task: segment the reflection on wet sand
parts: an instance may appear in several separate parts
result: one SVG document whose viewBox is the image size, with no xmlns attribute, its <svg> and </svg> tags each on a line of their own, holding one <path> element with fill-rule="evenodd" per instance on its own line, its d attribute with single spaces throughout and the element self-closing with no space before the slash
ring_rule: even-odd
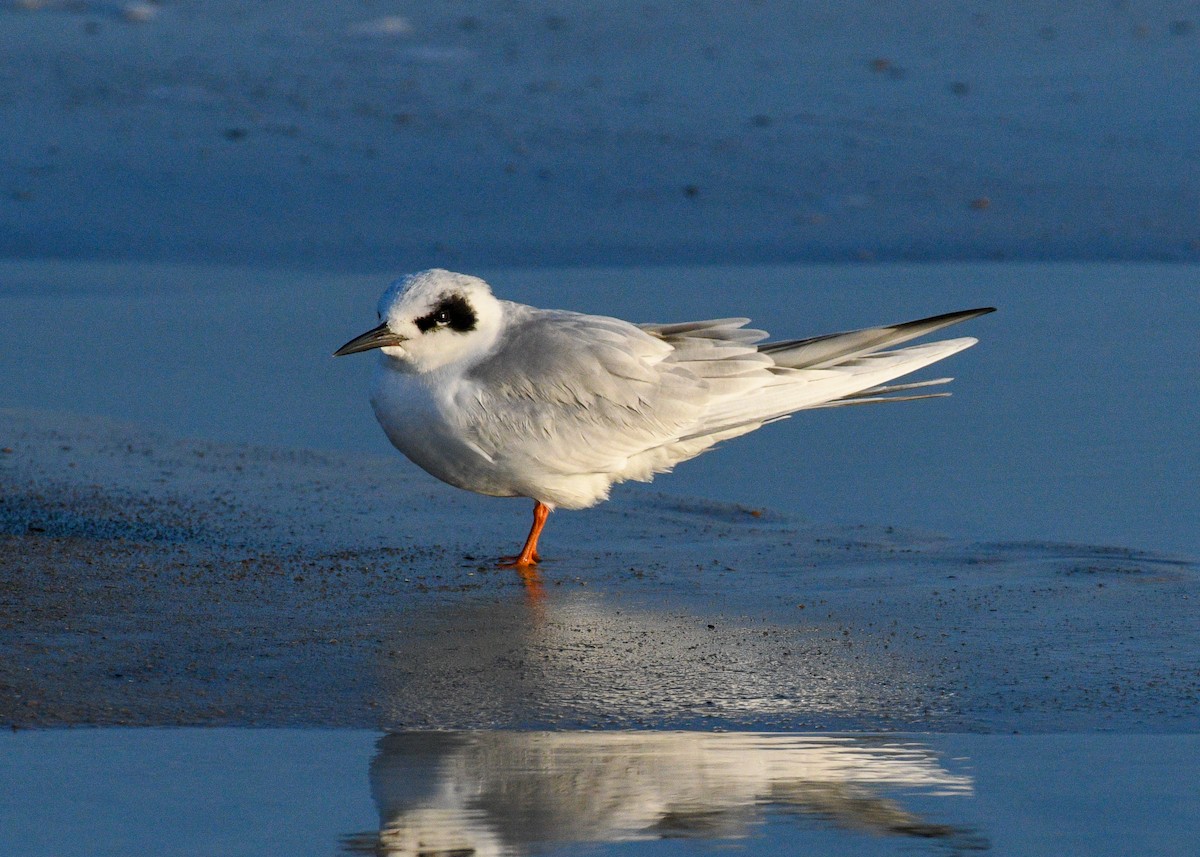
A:
<svg viewBox="0 0 1200 857">
<path fill-rule="evenodd" d="M 739 621 L 619 604 L 593 594 L 557 592 L 535 606 L 518 599 L 481 603 L 457 603 L 441 609 L 414 611 L 386 635 L 376 673 L 383 698 L 380 725 L 395 729 L 482 728 L 519 723 L 535 728 L 694 727 L 718 723 L 766 731 L 803 724 L 811 728 L 852 729 L 866 716 L 885 723 L 895 718 L 935 725 L 937 715 L 918 691 L 927 680 L 896 651 L 856 645 L 833 623 L 777 624 L 752 619 Z"/>
<path fill-rule="evenodd" d="M 420 732 L 390 734 L 381 739 L 370 771 L 372 792 L 380 814 L 380 832 L 347 837 L 346 852 L 382 855 L 519 855 L 577 843 L 612 843 L 664 838 L 729 839 L 771 835 L 767 826 L 784 826 L 787 837 L 812 826 L 924 840 L 951 851 L 984 851 L 988 844 L 968 829 L 927 820 L 901 805 L 903 795 L 951 799 L 972 794 L 971 778 L 945 770 L 931 752 L 917 744 L 874 738 L 735 733 L 659 732 Z"/>
</svg>

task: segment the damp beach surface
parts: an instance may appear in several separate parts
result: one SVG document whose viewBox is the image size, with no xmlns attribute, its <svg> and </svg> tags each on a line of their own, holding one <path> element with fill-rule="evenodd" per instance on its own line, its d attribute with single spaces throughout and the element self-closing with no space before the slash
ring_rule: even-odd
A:
<svg viewBox="0 0 1200 857">
<path fill-rule="evenodd" d="M 493 565 L 527 526 L 526 503 L 477 497 L 440 484 L 383 446 L 364 399 L 366 362 L 333 361 L 327 319 L 368 317 L 376 280 L 272 271 L 22 262 L 5 266 L 6 375 L 11 381 L 0 464 L 3 577 L 0 678 L 5 779 L 22 784 L 2 802 L 4 850 L 49 856 L 90 829 L 97 853 L 262 853 L 264 835 L 300 854 L 421 852 L 421 843 L 478 853 L 680 853 L 726 845 L 798 854 L 816 846 L 864 854 L 904 852 L 1124 853 L 1132 840 L 1182 854 L 1197 830 L 1193 783 L 1200 726 L 1193 475 L 1194 439 L 1183 402 L 1196 394 L 1185 360 L 1195 312 L 1189 269 L 1148 266 L 884 266 L 857 271 L 855 287 L 838 268 L 501 272 L 491 278 L 511 296 L 547 305 L 566 288 L 634 320 L 746 312 L 784 335 L 804 335 L 998 298 L 997 325 L 974 324 L 982 344 L 956 358 L 954 398 L 798 416 L 693 461 L 650 486 L 619 486 L 608 504 L 551 518 L 539 587 Z M 1055 301 L 1046 284 L 1089 283 L 1097 299 Z M 1050 311 L 1055 317 L 1054 359 L 1037 331 Z M 1153 350 L 1126 331 L 1154 324 Z M 1153 308 L 1133 298 L 1149 282 L 1157 289 Z M 801 299 L 818 321 L 790 320 Z"/>
<path fill-rule="evenodd" d="M 762 853 L 1191 855 L 1199 838 L 1200 436 L 1200 328 L 1194 92 L 1200 29 L 1190 10 L 1164 3 L 911 6 L 608 2 L 556 9 L 535 4 L 157 3 L 0 1 L 0 533 L 0 854 L 627 854 Z M 482 275 L 504 299 L 656 322 L 745 315 L 777 337 L 802 337 L 988 305 L 999 311 L 955 329 L 981 342 L 919 377 L 955 375 L 951 399 L 803 413 L 713 451 L 648 485 L 619 485 L 608 504 L 550 518 L 537 586 L 493 564 L 520 544 L 532 504 L 473 496 L 439 484 L 390 450 L 366 403 L 371 356 L 332 360 L 332 349 L 373 324 L 375 299 L 393 276 L 435 265 Z"/>
<path fill-rule="evenodd" d="M 832 6 L 768 1 L 746 4 L 603 1 L 576 8 L 469 0 L 448 5 L 320 2 L 9 0 L 0 4 L 0 31 L 8 44 L 0 103 L 0 256 L 217 263 L 367 272 L 432 267 L 627 265 L 999 259 L 1200 260 L 1194 140 L 1200 137 L 1200 119 L 1188 97 L 1200 57 L 1200 19 L 1183 3 L 1101 4 L 1036 0 L 1008 9 L 977 1 L 888 7 L 862 0 Z"/>
<path fill-rule="evenodd" d="M 778 512 L 656 494 L 620 499 L 578 515 L 561 515 L 535 590 L 490 557 L 525 521 L 511 505 L 449 489 L 389 458 L 176 440 L 94 418 L 6 411 L 12 446 L 4 464 L 5 639 L 21 656 L 4 661 L 5 720 L 14 725 L 326 725 L 399 728 L 691 728 L 998 731 L 1128 730 L 1185 731 L 1196 728 L 1195 565 L 1188 560 L 1150 551 L 1041 542 L 968 542 L 891 528 L 818 526 Z"/>
</svg>

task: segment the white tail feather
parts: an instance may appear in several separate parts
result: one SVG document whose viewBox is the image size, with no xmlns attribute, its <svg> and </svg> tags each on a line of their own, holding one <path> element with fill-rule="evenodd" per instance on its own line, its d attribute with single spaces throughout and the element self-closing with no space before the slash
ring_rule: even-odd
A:
<svg viewBox="0 0 1200 857">
<path fill-rule="evenodd" d="M 941 396 L 936 394 L 913 397 L 886 398 L 877 394 L 921 387 L 943 382 L 947 379 L 884 387 L 887 381 L 911 373 L 948 357 L 977 343 L 977 339 L 966 337 L 856 356 L 826 368 L 795 369 L 784 367 L 777 370 L 776 381 L 750 394 L 713 405 L 698 430 L 678 439 L 687 442 L 711 438 L 725 439 L 749 432 L 765 423 L 785 417 L 799 410 L 881 401 L 898 401 Z"/>
</svg>

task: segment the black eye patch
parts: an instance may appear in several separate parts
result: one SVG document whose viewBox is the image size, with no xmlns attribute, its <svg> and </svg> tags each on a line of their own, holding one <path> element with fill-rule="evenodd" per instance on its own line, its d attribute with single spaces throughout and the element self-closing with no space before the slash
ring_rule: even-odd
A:
<svg viewBox="0 0 1200 857">
<path fill-rule="evenodd" d="M 474 311 L 466 299 L 460 295 L 452 295 L 442 298 L 430 313 L 415 320 L 415 324 L 422 333 L 438 327 L 447 327 L 457 332 L 463 333 L 476 329 L 477 317 Z"/>
</svg>

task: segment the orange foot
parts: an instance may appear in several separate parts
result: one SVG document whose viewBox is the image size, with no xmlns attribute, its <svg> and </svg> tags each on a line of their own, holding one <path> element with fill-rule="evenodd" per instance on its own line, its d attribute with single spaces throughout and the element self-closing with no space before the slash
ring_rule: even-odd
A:
<svg viewBox="0 0 1200 857">
<path fill-rule="evenodd" d="M 503 568 L 534 569 L 537 564 L 541 562 L 541 556 L 535 552 L 530 558 L 523 555 L 506 556 L 500 557 L 497 561 L 497 567 Z"/>
<path fill-rule="evenodd" d="M 523 571 L 531 569 L 542 560 L 537 551 L 537 543 L 550 511 L 549 507 L 536 500 L 532 527 L 521 552 L 515 556 L 508 556 L 500 558 L 498 567 L 515 568 Z"/>
</svg>

